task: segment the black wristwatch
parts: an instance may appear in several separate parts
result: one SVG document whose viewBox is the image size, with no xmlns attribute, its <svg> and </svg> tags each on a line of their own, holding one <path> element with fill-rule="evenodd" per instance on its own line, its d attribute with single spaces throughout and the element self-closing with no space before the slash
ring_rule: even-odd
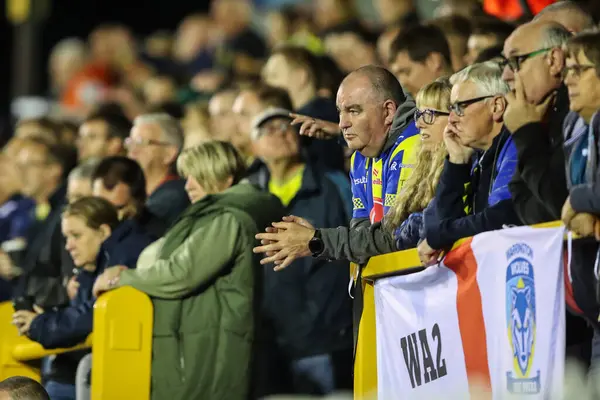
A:
<svg viewBox="0 0 600 400">
<path fill-rule="evenodd" d="M 312 254 L 313 257 L 317 257 L 321 255 L 323 253 L 324 249 L 324 243 L 322 239 L 321 232 L 321 231 L 317 229 L 312 239 L 309 241 L 308 246 L 309 250 Z"/>
</svg>

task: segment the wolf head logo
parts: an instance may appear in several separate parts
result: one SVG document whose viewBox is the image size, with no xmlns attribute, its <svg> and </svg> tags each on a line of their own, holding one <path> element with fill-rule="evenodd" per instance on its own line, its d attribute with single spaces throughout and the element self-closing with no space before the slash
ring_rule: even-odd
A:
<svg viewBox="0 0 600 400">
<path fill-rule="evenodd" d="M 513 355 L 517 362 L 522 375 L 526 375 L 529 367 L 534 340 L 535 319 L 533 309 L 531 287 L 525 286 L 521 280 L 517 286 L 512 288 L 511 292 L 512 302 L 511 327 L 512 333 Z"/>
</svg>

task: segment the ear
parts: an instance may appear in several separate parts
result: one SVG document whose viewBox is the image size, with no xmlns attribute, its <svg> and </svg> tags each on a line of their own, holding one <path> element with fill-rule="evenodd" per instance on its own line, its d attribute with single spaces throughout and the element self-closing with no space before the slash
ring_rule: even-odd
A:
<svg viewBox="0 0 600 400">
<path fill-rule="evenodd" d="M 50 177 L 55 177 L 55 179 L 60 180 L 61 180 L 63 173 L 63 169 L 61 165 L 57 163 L 49 163 L 47 172 Z"/>
<path fill-rule="evenodd" d="M 383 105 L 384 109 L 385 121 L 385 125 L 391 125 L 393 121 L 397 108 L 397 105 L 391 100 L 386 100 Z"/>
<path fill-rule="evenodd" d="M 559 48 L 554 48 L 550 50 L 550 51 L 546 60 L 549 66 L 550 74 L 554 77 L 560 77 L 565 66 L 565 60 L 566 56 L 564 51 Z"/>
<path fill-rule="evenodd" d="M 305 70 L 299 68 L 297 69 L 298 77 L 298 86 L 303 87 L 310 84 L 309 79 L 308 72 Z"/>
<path fill-rule="evenodd" d="M 224 187 L 225 189 L 230 188 L 233 184 L 233 176 L 229 176 L 224 182 Z"/>
<path fill-rule="evenodd" d="M 426 58 L 424 63 L 427 67 L 429 69 L 432 71 L 441 71 L 443 68 L 444 62 L 443 58 L 441 54 L 437 52 L 432 52 Z"/>
<path fill-rule="evenodd" d="M 177 147 L 170 145 L 169 146 L 165 146 L 165 155 L 163 159 L 163 161 L 165 165 L 169 165 L 174 164 L 178 156 L 178 151 Z"/>
<path fill-rule="evenodd" d="M 108 225 L 104 224 L 100 226 L 100 233 L 103 239 L 103 241 L 109 238 L 112 232 L 111 228 Z"/>
<path fill-rule="evenodd" d="M 503 115 L 506 109 L 506 101 L 504 97 L 502 96 L 495 96 L 490 103 L 490 104 L 492 115 L 494 122 L 502 122 L 503 120 Z"/>
</svg>

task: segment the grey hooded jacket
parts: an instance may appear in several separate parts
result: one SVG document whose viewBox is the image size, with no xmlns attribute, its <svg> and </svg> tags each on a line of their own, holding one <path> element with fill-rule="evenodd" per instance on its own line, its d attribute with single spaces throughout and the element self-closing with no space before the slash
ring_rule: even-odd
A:
<svg viewBox="0 0 600 400">
<path fill-rule="evenodd" d="M 320 230 L 324 246 L 324 250 L 319 257 L 330 259 L 346 259 L 354 263 L 363 264 L 372 256 L 393 252 L 397 250 L 392 232 L 385 229 L 381 223 L 371 224 L 367 218 L 353 218 L 350 223 L 350 227 L 342 227 Z M 398 106 L 396 113 L 385 144 L 380 154 L 393 147 L 397 140 L 404 130 L 413 120 L 416 107 L 414 100 L 408 95 L 406 101 Z"/>
</svg>

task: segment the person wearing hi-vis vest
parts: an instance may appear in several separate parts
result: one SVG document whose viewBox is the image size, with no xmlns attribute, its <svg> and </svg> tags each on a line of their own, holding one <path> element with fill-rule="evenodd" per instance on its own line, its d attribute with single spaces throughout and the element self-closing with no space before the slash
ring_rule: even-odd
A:
<svg viewBox="0 0 600 400">
<path fill-rule="evenodd" d="M 340 115 L 340 126 L 296 114 L 292 124 L 301 124 L 300 133 L 307 136 L 320 138 L 342 134 L 349 148 L 355 151 L 352 157 L 350 174 L 353 198 L 353 212 L 350 229 L 368 229 L 372 224 L 380 222 L 387 211 L 394 203 L 396 196 L 408 178 L 415 162 L 420 140 L 414 120 L 415 102 L 406 95 L 397 79 L 386 69 L 374 66 L 367 66 L 358 69 L 348 75 L 340 85 L 337 95 L 337 105 Z M 258 234 L 257 238 L 263 240 L 263 245 L 254 249 L 258 253 L 266 253 L 263 263 L 276 262 L 276 269 L 284 268 L 297 258 L 308 256 L 320 256 L 326 244 L 330 247 L 347 247 L 348 236 L 347 229 L 317 229 L 294 222 L 292 216 L 277 224 L 281 229 L 269 228 L 266 233 Z"/>
</svg>

